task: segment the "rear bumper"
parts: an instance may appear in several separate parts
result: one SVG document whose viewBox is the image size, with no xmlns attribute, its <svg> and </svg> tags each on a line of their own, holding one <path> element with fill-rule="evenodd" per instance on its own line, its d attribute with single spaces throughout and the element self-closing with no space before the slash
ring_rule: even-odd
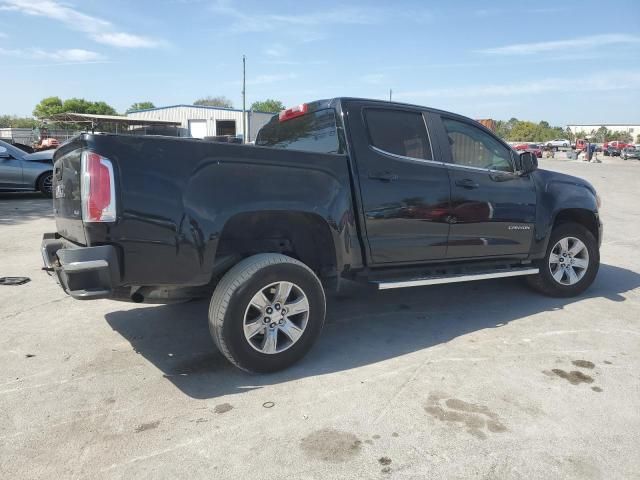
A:
<svg viewBox="0 0 640 480">
<path fill-rule="evenodd" d="M 112 297 L 115 289 L 119 286 L 121 279 L 120 269 L 116 249 L 110 245 L 90 247 L 79 246 L 60 237 L 53 233 L 46 233 L 43 237 L 41 248 L 44 266 L 44 270 L 56 276 L 58 282 L 67 294 L 77 299 L 85 300 Z"/>
</svg>

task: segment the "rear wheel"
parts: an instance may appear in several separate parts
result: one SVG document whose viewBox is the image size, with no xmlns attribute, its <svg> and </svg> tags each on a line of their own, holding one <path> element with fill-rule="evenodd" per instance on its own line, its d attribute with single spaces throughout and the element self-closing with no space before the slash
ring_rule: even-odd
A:
<svg viewBox="0 0 640 480">
<path fill-rule="evenodd" d="M 538 264 L 540 272 L 536 275 L 526 276 L 529 285 L 536 290 L 546 295 L 557 297 L 569 297 L 579 295 L 593 283 L 599 267 L 599 252 L 597 242 L 592 233 L 580 224 L 572 223 L 567 223 L 557 226 L 552 232 L 545 257 Z"/>
<path fill-rule="evenodd" d="M 225 274 L 216 288 L 211 301 L 209 311 L 209 325 L 212 336 L 220 351 L 233 363 L 241 369 L 252 372 L 272 372 L 286 368 L 302 358 L 310 349 L 320 334 L 325 319 L 325 295 L 320 281 L 313 271 L 301 262 L 281 254 L 258 254 L 241 261 Z"/>
<path fill-rule="evenodd" d="M 52 190 L 53 172 L 46 172 L 40 176 L 37 182 L 37 188 L 44 196 L 48 197 L 52 197 Z"/>
</svg>

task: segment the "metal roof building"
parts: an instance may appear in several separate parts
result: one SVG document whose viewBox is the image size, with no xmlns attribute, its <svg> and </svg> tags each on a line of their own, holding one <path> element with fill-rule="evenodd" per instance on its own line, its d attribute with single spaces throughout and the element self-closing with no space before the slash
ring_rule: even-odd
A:
<svg viewBox="0 0 640 480">
<path fill-rule="evenodd" d="M 577 134 L 581 132 L 588 134 L 597 132 L 603 126 L 610 131 L 616 131 L 625 132 L 631 135 L 633 139 L 632 141 L 638 143 L 638 137 L 640 134 L 640 122 L 635 124 L 612 123 L 592 124 L 570 124 L 566 126 L 572 133 Z"/>
<path fill-rule="evenodd" d="M 179 122 L 182 128 L 191 136 L 195 138 L 229 135 L 233 136 L 242 135 L 243 129 L 243 120 L 242 110 L 219 107 L 188 105 L 177 105 L 134 111 L 127 113 L 128 117 L 137 119 Z M 246 117 L 248 142 L 254 140 L 259 129 L 269 121 L 274 114 L 270 113 L 247 111 Z"/>
</svg>

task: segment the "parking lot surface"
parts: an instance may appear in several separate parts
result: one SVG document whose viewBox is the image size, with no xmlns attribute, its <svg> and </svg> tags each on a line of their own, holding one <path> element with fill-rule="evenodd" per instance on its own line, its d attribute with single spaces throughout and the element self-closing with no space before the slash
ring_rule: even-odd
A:
<svg viewBox="0 0 640 480">
<path fill-rule="evenodd" d="M 41 269 L 39 249 L 42 233 L 55 230 L 50 203 L 36 194 L 0 194 L 0 276 L 29 276 L 31 283 L 0 288 L 0 478 L 131 478 L 296 479 L 415 478 L 640 479 L 640 207 L 640 162 L 607 158 L 600 164 L 561 160 L 541 160 L 541 167 L 581 176 L 593 183 L 603 199 L 602 215 L 605 226 L 601 270 L 593 286 L 579 298 L 553 300 L 529 291 L 517 278 L 372 293 L 356 286 L 329 300 L 327 325 L 317 345 L 303 361 L 287 371 L 263 376 L 245 374 L 228 364 L 215 348 L 208 334 L 206 300 L 176 305 L 140 305 L 103 300 L 82 302 L 69 298 Z"/>
</svg>

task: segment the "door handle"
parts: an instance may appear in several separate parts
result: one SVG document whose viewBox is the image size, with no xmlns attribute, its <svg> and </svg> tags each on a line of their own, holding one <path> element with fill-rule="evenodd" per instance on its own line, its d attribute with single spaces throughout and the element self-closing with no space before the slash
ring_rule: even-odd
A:
<svg viewBox="0 0 640 480">
<path fill-rule="evenodd" d="M 383 172 L 371 173 L 370 172 L 369 177 L 370 179 L 377 180 L 385 182 L 389 182 L 393 181 L 398 180 L 398 175 L 388 171 Z"/>
<path fill-rule="evenodd" d="M 456 186 L 458 186 L 467 189 L 475 189 L 479 188 L 479 184 L 475 182 L 471 179 L 461 179 L 455 181 Z"/>
</svg>

